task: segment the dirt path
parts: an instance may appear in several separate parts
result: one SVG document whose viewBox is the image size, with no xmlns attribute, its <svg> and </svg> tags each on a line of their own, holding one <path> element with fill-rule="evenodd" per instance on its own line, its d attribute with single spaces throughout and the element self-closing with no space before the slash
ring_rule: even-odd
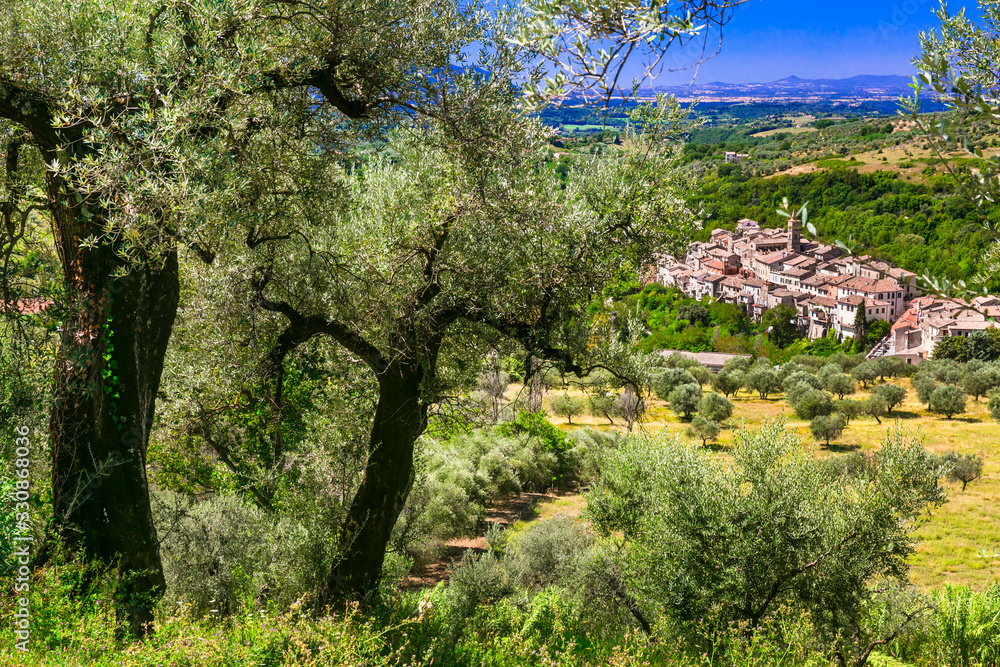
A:
<svg viewBox="0 0 1000 667">
<path fill-rule="evenodd" d="M 410 574 L 403 585 L 403 589 L 415 589 L 433 586 L 446 579 L 450 566 L 460 561 L 465 551 L 470 549 L 477 553 L 484 553 L 487 545 L 485 535 L 474 538 L 468 538 L 452 540 L 447 543 L 445 552 L 440 558 L 421 569 Z M 534 511 L 539 502 L 560 497 L 553 494 L 523 493 L 520 496 L 506 500 L 495 506 L 488 508 L 486 520 L 488 524 L 497 523 L 508 528 L 518 521 L 534 520 Z"/>
</svg>

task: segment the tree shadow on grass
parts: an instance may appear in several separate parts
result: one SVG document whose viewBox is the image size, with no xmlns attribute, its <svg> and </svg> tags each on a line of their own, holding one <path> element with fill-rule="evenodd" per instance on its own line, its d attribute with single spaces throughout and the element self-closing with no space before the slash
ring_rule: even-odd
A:
<svg viewBox="0 0 1000 667">
<path fill-rule="evenodd" d="M 919 413 L 907 411 L 894 410 L 891 414 L 886 414 L 882 419 L 911 419 L 920 418 L 921 416 Z"/>
<path fill-rule="evenodd" d="M 844 444 L 832 443 L 828 445 L 820 445 L 824 450 L 836 453 L 846 453 L 859 450 L 862 446 L 854 444 Z"/>
</svg>

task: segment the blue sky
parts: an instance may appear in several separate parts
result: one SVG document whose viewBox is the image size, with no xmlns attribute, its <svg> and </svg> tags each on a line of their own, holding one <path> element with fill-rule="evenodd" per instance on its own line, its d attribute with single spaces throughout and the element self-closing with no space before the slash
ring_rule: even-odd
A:
<svg viewBox="0 0 1000 667">
<path fill-rule="evenodd" d="M 937 0 L 746 0 L 724 29 L 721 54 L 702 65 L 697 75 L 697 82 L 767 82 L 793 75 L 805 78 L 844 78 L 861 74 L 893 74 L 910 75 L 915 73 L 910 61 L 919 51 L 918 32 L 938 26 L 933 12 L 939 5 Z M 655 80 L 655 85 L 687 84 L 691 81 L 694 69 L 672 73 L 665 71 Z M 954 13 L 964 6 L 968 14 L 976 16 L 976 0 L 952 0 L 947 7 Z M 672 64 L 690 62 L 690 55 L 681 52 L 667 56 L 668 67 Z"/>
</svg>

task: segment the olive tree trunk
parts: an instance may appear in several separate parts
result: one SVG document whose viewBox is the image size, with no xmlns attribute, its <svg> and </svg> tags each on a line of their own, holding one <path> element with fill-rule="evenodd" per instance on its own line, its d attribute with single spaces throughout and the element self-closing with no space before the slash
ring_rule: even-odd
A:
<svg viewBox="0 0 1000 667">
<path fill-rule="evenodd" d="M 112 249 L 103 244 L 87 250 L 79 245 L 85 228 L 78 211 L 62 204 L 52 207 L 63 268 L 67 298 L 54 379 L 54 400 L 49 423 L 52 459 L 51 473 L 55 527 L 64 544 L 83 548 L 86 553 L 116 567 L 119 575 L 116 606 L 119 633 L 127 629 L 139 637 L 150 631 L 155 605 L 165 586 L 146 478 L 146 453 L 166 350 L 180 298 L 177 253 L 136 266 L 126 277 L 111 278 L 118 264 Z"/>
<path fill-rule="evenodd" d="M 380 394 L 370 434 L 369 455 L 363 480 L 352 502 L 347 520 L 341 530 L 340 538 L 342 557 L 333 567 L 316 600 L 320 610 L 330 602 L 346 598 L 364 600 L 370 598 L 377 588 L 392 530 L 404 506 L 412 485 L 414 444 L 426 427 L 427 407 L 421 400 L 422 371 L 420 367 L 393 363 L 378 375 Z"/>
</svg>

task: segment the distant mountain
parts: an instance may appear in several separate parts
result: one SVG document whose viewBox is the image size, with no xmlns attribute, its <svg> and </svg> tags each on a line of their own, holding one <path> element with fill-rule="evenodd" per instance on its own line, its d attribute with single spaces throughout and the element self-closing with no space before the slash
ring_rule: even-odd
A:
<svg viewBox="0 0 1000 667">
<path fill-rule="evenodd" d="M 731 101 L 773 100 L 796 101 L 833 101 L 894 100 L 911 94 L 910 77 L 897 75 L 861 75 L 843 79 L 804 79 L 793 75 L 779 80 L 766 83 L 735 83 L 713 82 L 679 86 L 656 86 L 642 90 L 648 94 L 659 93 L 672 94 L 680 98 L 700 98 L 704 100 Z"/>
</svg>

